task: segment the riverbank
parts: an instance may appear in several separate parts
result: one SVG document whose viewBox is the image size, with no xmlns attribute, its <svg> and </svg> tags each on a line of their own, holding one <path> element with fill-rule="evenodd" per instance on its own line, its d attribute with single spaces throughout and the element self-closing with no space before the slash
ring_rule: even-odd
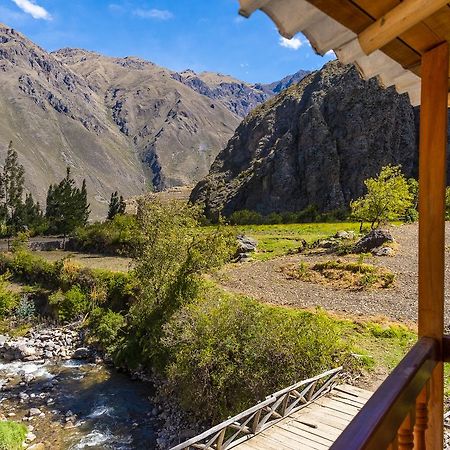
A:
<svg viewBox="0 0 450 450">
<path fill-rule="evenodd" d="M 0 420 L 10 420 L 25 424 L 28 430 L 26 448 L 32 450 L 133 449 L 167 449 L 179 442 L 191 437 L 210 424 L 189 422 L 177 402 L 171 399 L 167 384 L 162 378 L 142 372 L 128 373 L 115 369 L 91 348 L 84 346 L 83 332 L 76 331 L 74 324 L 66 327 L 42 327 L 31 329 L 25 337 L 14 338 L 4 335 L 0 336 Z"/>
</svg>

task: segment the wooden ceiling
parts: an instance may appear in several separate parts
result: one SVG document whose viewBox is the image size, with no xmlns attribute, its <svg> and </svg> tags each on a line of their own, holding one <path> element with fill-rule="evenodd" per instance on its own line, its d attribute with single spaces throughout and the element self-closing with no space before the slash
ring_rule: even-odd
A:
<svg viewBox="0 0 450 450">
<path fill-rule="evenodd" d="M 428 50 L 445 41 L 450 42 L 450 6 L 447 4 L 420 22 L 401 34 L 395 39 L 379 49 L 406 68 L 419 76 L 421 76 L 421 56 Z M 358 35 L 368 27 L 400 4 L 401 0 L 306 0 L 311 4 Z M 449 68 L 449 92 L 450 90 L 450 66 Z"/>
</svg>

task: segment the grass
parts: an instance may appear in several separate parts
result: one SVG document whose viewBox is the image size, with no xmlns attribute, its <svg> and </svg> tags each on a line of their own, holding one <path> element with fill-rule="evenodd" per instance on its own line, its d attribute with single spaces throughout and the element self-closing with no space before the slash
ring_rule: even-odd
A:
<svg viewBox="0 0 450 450">
<path fill-rule="evenodd" d="M 258 260 L 266 260 L 287 254 L 293 251 L 297 251 L 304 240 L 309 244 L 321 239 L 329 237 L 333 235 L 338 231 L 353 231 L 359 233 L 360 224 L 349 222 L 339 222 L 335 223 L 316 223 L 294 224 L 266 225 L 249 225 L 233 226 L 237 234 L 244 234 L 256 239 L 258 242 L 258 250 L 253 257 Z"/>
<path fill-rule="evenodd" d="M 19 450 L 23 448 L 23 443 L 25 440 L 27 432 L 27 428 L 22 424 L 10 421 L 0 421 L 0 450 Z"/>
<path fill-rule="evenodd" d="M 129 269 L 129 265 L 132 259 L 118 256 L 105 256 L 96 254 L 92 254 L 73 252 L 67 252 L 60 250 L 56 250 L 54 251 L 39 251 L 32 253 L 50 262 L 55 262 L 65 258 L 70 260 L 72 262 L 91 269 L 102 269 L 117 272 L 127 272 Z"/>
<path fill-rule="evenodd" d="M 291 277 L 310 282 L 331 285 L 338 288 L 351 289 L 387 288 L 392 286 L 395 280 L 395 274 L 385 268 L 379 267 L 361 262 L 352 262 L 337 260 L 329 260 L 312 265 L 302 262 L 297 266 L 289 266 L 283 270 Z"/>
</svg>

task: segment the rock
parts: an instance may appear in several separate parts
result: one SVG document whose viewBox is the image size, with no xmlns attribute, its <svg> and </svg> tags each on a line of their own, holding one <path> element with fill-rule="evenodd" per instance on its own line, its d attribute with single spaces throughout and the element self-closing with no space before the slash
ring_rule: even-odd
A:
<svg viewBox="0 0 450 450">
<path fill-rule="evenodd" d="M 418 167 L 417 147 L 418 143 L 417 110 L 411 106 L 407 96 L 397 94 L 394 87 L 384 89 L 375 78 L 364 82 L 354 66 L 333 61 L 254 110 L 245 118 L 212 165 L 209 174 L 195 186 L 191 194 L 191 201 L 204 204 L 207 216 L 214 219 L 221 213 L 228 217 L 235 211 L 250 209 L 265 215 L 282 211 L 300 211 L 315 204 L 320 212 L 349 207 L 350 201 L 365 195 L 364 180 L 377 174 L 387 164 L 400 164 L 406 177 L 416 176 Z"/>
<path fill-rule="evenodd" d="M 334 238 L 339 239 L 343 239 L 347 240 L 350 239 L 354 239 L 355 235 L 354 232 L 340 231 L 338 231 L 334 236 Z"/>
<path fill-rule="evenodd" d="M 90 358 L 91 356 L 91 352 L 88 348 L 84 347 L 80 347 L 75 350 L 72 356 L 73 359 L 81 360 Z"/>
<path fill-rule="evenodd" d="M 33 442 L 36 438 L 36 436 L 33 432 L 29 431 L 26 436 L 26 440 L 29 442 Z"/>
<path fill-rule="evenodd" d="M 37 408 L 31 408 L 28 413 L 28 416 L 31 417 L 38 416 L 42 414 L 41 410 Z"/>
<path fill-rule="evenodd" d="M 238 244 L 238 248 L 237 253 L 248 253 L 255 252 L 257 247 L 257 241 L 254 239 L 244 235 L 238 235 L 237 238 Z"/>
<path fill-rule="evenodd" d="M 384 244 L 388 242 L 393 242 L 394 240 L 391 234 L 388 230 L 376 229 L 370 232 L 356 243 L 354 249 L 355 253 L 364 253 L 369 252 L 375 248 L 380 247 Z"/>
<path fill-rule="evenodd" d="M 372 250 L 372 254 L 375 256 L 393 256 L 394 254 L 394 250 L 390 247 L 379 247 Z"/>
</svg>

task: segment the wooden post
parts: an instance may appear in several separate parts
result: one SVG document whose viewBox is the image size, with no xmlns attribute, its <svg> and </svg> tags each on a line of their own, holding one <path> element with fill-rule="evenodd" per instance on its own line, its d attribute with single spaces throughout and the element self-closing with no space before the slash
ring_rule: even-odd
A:
<svg viewBox="0 0 450 450">
<path fill-rule="evenodd" d="M 447 113 L 449 54 L 448 43 L 444 42 L 426 53 L 422 56 L 422 85 L 420 119 L 419 176 L 419 318 L 418 326 L 419 336 L 426 336 L 434 338 L 442 344 L 444 324 L 444 304 L 445 208 L 447 127 Z M 432 375 L 429 388 L 429 421 L 426 433 L 426 449 L 431 450 L 441 450 L 443 446 L 443 364 L 441 358 Z"/>
<path fill-rule="evenodd" d="M 414 429 L 414 450 L 426 450 L 425 432 L 428 426 L 428 413 L 427 409 L 428 397 L 428 382 L 416 400 L 416 419 Z"/>
</svg>

